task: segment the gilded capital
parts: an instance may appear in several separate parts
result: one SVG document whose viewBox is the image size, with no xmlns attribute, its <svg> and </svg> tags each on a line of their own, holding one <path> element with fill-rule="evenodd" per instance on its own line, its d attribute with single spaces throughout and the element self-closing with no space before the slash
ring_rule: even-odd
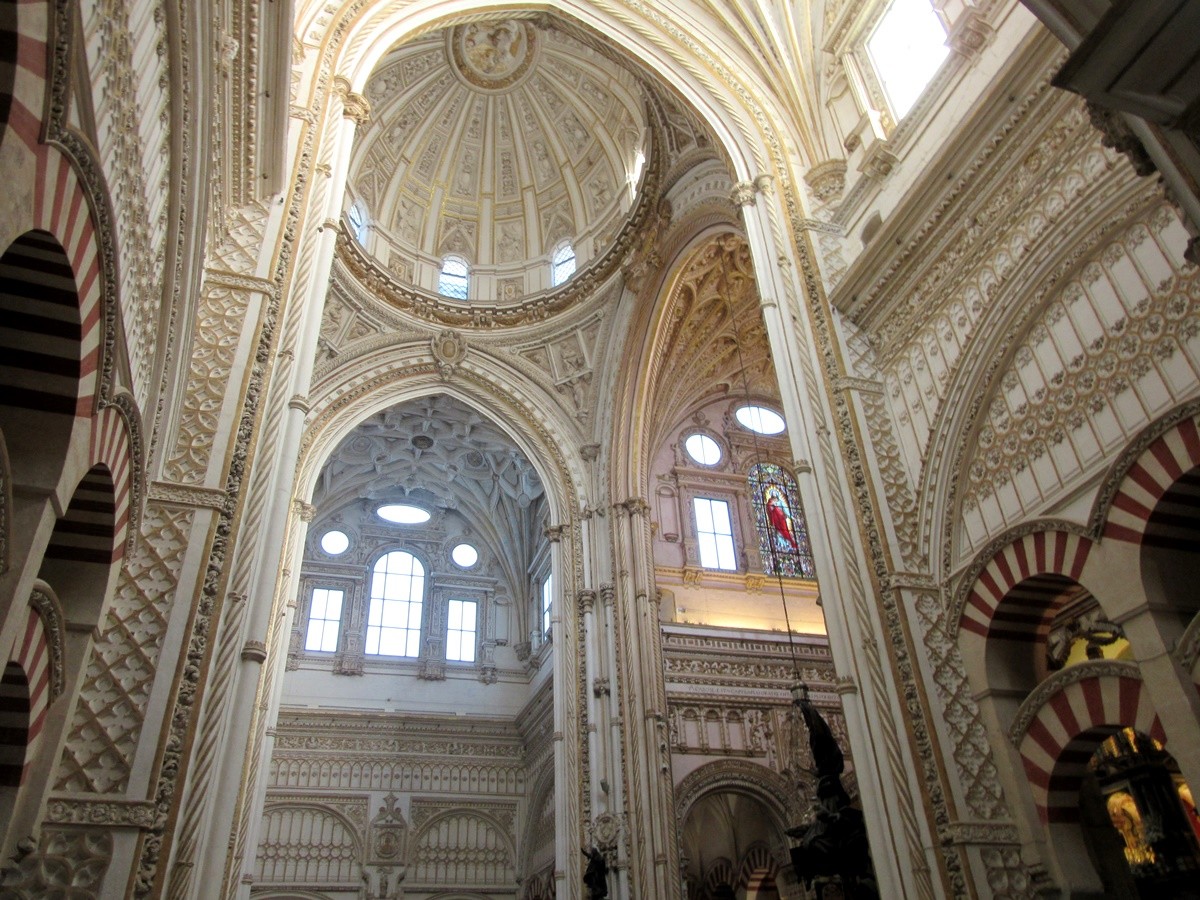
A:
<svg viewBox="0 0 1200 900">
<path fill-rule="evenodd" d="M 334 91 L 342 100 L 344 117 L 354 120 L 357 125 L 365 125 L 369 121 L 371 109 L 369 101 L 362 95 L 352 90 L 349 80 L 341 76 L 334 76 Z"/>
</svg>

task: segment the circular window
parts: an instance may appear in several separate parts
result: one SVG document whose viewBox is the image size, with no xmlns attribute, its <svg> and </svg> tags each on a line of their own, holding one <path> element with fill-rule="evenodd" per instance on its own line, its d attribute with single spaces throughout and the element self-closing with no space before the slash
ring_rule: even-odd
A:
<svg viewBox="0 0 1200 900">
<path fill-rule="evenodd" d="M 344 553 L 349 547 L 349 537 L 345 532 L 334 529 L 326 532 L 320 539 L 320 545 L 323 551 L 328 554 L 334 556 Z"/>
<path fill-rule="evenodd" d="M 721 450 L 717 442 L 712 438 L 704 434 L 697 433 L 689 436 L 684 443 L 686 451 L 693 461 L 703 465 L 710 466 L 717 464 L 722 458 Z"/>
<path fill-rule="evenodd" d="M 469 568 L 475 565 L 478 560 L 478 552 L 472 545 L 465 543 L 461 543 L 454 547 L 451 553 L 452 560 L 459 566 L 463 568 Z"/>
<path fill-rule="evenodd" d="M 429 521 L 431 513 L 421 508 L 405 504 L 387 504 L 379 507 L 376 512 L 379 517 L 394 524 L 421 524 Z"/>
<path fill-rule="evenodd" d="M 735 413 L 737 420 L 743 427 L 764 435 L 774 435 L 782 433 L 785 429 L 784 419 L 777 413 L 769 409 L 758 406 L 744 406 L 737 409 Z"/>
</svg>

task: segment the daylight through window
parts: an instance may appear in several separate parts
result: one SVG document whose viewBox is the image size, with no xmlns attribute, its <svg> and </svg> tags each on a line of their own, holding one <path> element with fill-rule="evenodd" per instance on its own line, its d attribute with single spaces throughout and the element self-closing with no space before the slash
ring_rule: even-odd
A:
<svg viewBox="0 0 1200 900">
<path fill-rule="evenodd" d="M 891 106 L 894 117 L 898 120 L 908 113 L 924 89 L 932 79 L 949 53 L 945 30 L 929 0 L 894 0 L 867 42 L 867 49 Z"/>
<path fill-rule="evenodd" d="M 697 532 L 697 540 L 701 565 L 706 568 L 729 570 L 736 570 L 736 565 L 729 507 L 726 501 L 698 497 L 693 500 Z"/>
<path fill-rule="evenodd" d="M 312 592 L 309 621 L 305 642 L 305 649 L 309 651 L 331 652 L 336 650 L 339 632 L 344 591 L 326 588 L 315 588 Z"/>
<path fill-rule="evenodd" d="M 446 660 L 453 661 L 473 662 L 475 658 L 475 641 L 477 630 L 477 603 L 473 601 L 455 600 L 448 600 L 447 613 L 447 629 Z"/>
<path fill-rule="evenodd" d="M 424 575 L 423 566 L 413 555 L 403 551 L 393 551 L 380 558 L 375 564 L 372 577 L 365 652 L 369 654 L 414 657 L 419 655 Z"/>
</svg>

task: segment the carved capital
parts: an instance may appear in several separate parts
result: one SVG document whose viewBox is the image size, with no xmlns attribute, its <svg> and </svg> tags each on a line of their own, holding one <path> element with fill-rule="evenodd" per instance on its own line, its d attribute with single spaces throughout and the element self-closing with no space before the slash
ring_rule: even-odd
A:
<svg viewBox="0 0 1200 900">
<path fill-rule="evenodd" d="M 1132 166 L 1137 175 L 1145 177 L 1157 171 L 1155 165 L 1139 138 L 1129 128 L 1120 112 L 1103 107 L 1089 100 L 1086 105 L 1091 123 L 1101 134 L 1101 141 L 1103 145 L 1125 156 Z"/>
<path fill-rule="evenodd" d="M 578 592 L 577 597 L 578 602 L 583 613 L 588 613 L 593 611 L 597 595 L 595 591 L 588 589 L 583 589 Z"/>
<path fill-rule="evenodd" d="M 293 502 L 293 507 L 300 520 L 310 524 L 314 520 L 316 513 L 316 507 L 312 504 L 297 498 Z"/>
<path fill-rule="evenodd" d="M 898 158 L 888 149 L 885 141 L 880 140 L 874 142 L 867 152 L 860 166 L 864 174 L 877 180 L 883 180 L 889 176 L 898 162 Z"/>
<path fill-rule="evenodd" d="M 807 184 L 814 199 L 819 203 L 829 203 L 840 198 L 845 188 L 845 178 L 847 170 L 847 162 L 843 159 L 830 159 L 816 165 L 805 174 L 804 179 Z"/>
<path fill-rule="evenodd" d="M 615 595 L 615 587 L 611 584 L 603 584 L 600 588 L 600 595 L 602 603 L 606 606 L 611 607 L 614 601 Z"/>
<path fill-rule="evenodd" d="M 267 659 L 267 649 L 264 642 L 257 640 L 247 640 L 243 646 L 241 653 L 241 660 L 261 664 Z"/>
<path fill-rule="evenodd" d="M 46 822 L 57 824 L 84 825 L 100 825 L 114 827 L 149 829 L 154 826 L 155 812 L 153 803 L 144 801 L 79 800 L 54 798 L 47 803 Z"/>
<path fill-rule="evenodd" d="M 349 81 L 341 76 L 334 76 L 334 92 L 341 98 L 343 105 L 343 116 L 354 121 L 359 126 L 365 125 L 369 122 L 371 109 L 370 104 L 364 96 L 353 91 Z"/>
<path fill-rule="evenodd" d="M 552 543 L 559 543 L 568 531 L 568 526 L 562 524 L 558 525 L 551 525 L 544 529 L 544 536 Z"/>
<path fill-rule="evenodd" d="M 738 182 L 731 191 L 730 198 L 732 203 L 738 207 L 753 205 L 756 199 L 756 185 L 752 182 Z"/>
</svg>

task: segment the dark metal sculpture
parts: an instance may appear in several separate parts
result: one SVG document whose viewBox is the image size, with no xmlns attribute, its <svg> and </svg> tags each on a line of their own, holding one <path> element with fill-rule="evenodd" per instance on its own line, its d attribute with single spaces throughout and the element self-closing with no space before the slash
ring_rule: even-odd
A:
<svg viewBox="0 0 1200 900">
<path fill-rule="evenodd" d="M 602 853 L 596 846 L 589 848 L 580 848 L 588 860 L 584 876 L 584 884 L 588 891 L 589 900 L 601 900 L 608 897 L 607 874 L 607 864 Z"/>
<path fill-rule="evenodd" d="M 791 849 L 792 864 L 797 877 L 810 889 L 815 878 L 823 882 L 835 878 L 841 880 L 842 896 L 850 900 L 876 900 L 879 896 L 876 886 L 863 814 L 853 806 L 841 780 L 844 769 L 844 756 L 829 725 L 809 699 L 806 685 L 801 683 L 792 688 L 794 705 L 799 709 L 808 731 L 810 747 L 816 768 L 818 809 L 813 823 L 788 830 L 788 835 L 799 840 L 799 845 Z M 818 898 L 823 894 L 823 887 L 818 887 Z"/>
</svg>

